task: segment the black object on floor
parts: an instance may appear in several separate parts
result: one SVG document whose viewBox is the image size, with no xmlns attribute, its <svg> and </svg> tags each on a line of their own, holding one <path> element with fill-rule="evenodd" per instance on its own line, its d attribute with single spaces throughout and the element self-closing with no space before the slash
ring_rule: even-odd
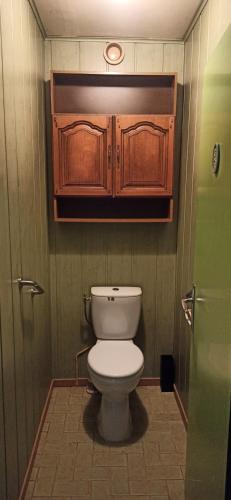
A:
<svg viewBox="0 0 231 500">
<path fill-rule="evenodd" d="M 174 388 L 173 389 L 174 379 L 174 360 L 172 355 L 161 355 L 160 370 L 160 383 L 161 391 L 164 392 L 173 392 Z"/>
<path fill-rule="evenodd" d="M 230 414 L 229 433 L 228 443 L 227 460 L 226 481 L 226 487 L 225 496 L 225 500 L 230 500 L 231 496 L 231 405 L 230 407 Z"/>
</svg>

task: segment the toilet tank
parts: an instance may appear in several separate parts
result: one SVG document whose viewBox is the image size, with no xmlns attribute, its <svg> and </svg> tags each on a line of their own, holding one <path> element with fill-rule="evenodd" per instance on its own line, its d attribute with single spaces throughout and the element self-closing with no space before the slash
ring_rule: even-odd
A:
<svg viewBox="0 0 231 500">
<path fill-rule="evenodd" d="M 124 339 L 131 339 L 135 336 L 138 326 L 140 316 L 142 291 L 140 287 L 127 287 L 114 286 L 110 287 L 91 287 L 91 313 L 94 330 L 96 337 L 100 339 L 107 339 L 111 340 Z"/>
</svg>

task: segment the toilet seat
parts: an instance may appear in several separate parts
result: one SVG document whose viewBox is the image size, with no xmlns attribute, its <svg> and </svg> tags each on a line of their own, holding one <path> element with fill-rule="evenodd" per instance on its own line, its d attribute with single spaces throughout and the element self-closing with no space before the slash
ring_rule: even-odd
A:
<svg viewBox="0 0 231 500">
<path fill-rule="evenodd" d="M 144 362 L 143 352 L 130 340 L 114 341 L 107 340 L 97 341 L 95 346 L 90 351 L 88 355 L 88 363 L 90 368 L 96 373 L 102 376 L 115 378 L 128 377 L 138 372 L 142 369 Z"/>
</svg>

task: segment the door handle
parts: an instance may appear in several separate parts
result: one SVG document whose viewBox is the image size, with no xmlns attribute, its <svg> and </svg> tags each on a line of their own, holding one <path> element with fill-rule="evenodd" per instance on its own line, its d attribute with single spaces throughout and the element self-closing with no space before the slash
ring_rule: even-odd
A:
<svg viewBox="0 0 231 500">
<path fill-rule="evenodd" d="M 193 288 L 181 299 L 181 303 L 184 313 L 185 319 L 189 326 L 193 327 L 194 318 L 194 314 L 195 294 L 195 288 L 193 285 Z"/>
<path fill-rule="evenodd" d="M 32 280 L 27 280 L 20 277 L 13 281 L 14 284 L 17 284 L 20 290 L 24 287 L 30 287 L 30 291 L 32 295 L 41 294 L 45 293 L 45 292 L 41 285 L 39 285 L 36 281 Z"/>
</svg>

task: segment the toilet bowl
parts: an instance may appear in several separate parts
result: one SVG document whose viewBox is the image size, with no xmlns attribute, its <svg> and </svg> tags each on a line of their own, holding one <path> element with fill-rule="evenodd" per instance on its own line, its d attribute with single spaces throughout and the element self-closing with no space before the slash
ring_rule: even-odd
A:
<svg viewBox="0 0 231 500">
<path fill-rule="evenodd" d="M 125 440 L 130 436 L 132 427 L 129 406 L 129 393 L 134 390 L 138 383 L 143 370 L 143 355 L 139 348 L 134 344 L 132 340 L 126 341 L 109 341 L 111 340 L 102 341 L 98 340 L 96 344 L 89 353 L 88 358 L 88 366 L 90 377 L 94 385 L 102 394 L 101 406 L 98 418 L 98 427 L 100 435 L 106 440 L 111 441 L 120 441 Z"/>
<path fill-rule="evenodd" d="M 92 287 L 92 315 L 94 330 L 98 339 L 94 347 L 88 353 L 88 369 L 91 380 L 94 385 L 102 394 L 101 405 L 98 417 L 98 432 L 107 441 L 122 441 L 128 439 L 132 430 L 132 426 L 129 405 L 129 393 L 133 391 L 137 385 L 143 372 L 144 360 L 142 352 L 134 343 L 132 339 L 135 335 L 139 320 L 141 304 L 141 289 L 137 287 Z"/>
</svg>

